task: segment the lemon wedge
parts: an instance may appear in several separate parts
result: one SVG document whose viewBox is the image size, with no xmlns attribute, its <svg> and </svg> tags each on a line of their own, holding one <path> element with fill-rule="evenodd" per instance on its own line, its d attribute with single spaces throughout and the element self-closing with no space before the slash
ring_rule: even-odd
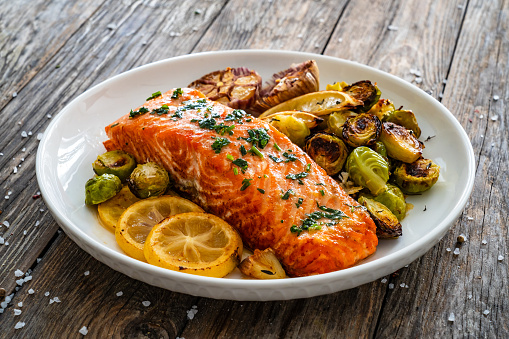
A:
<svg viewBox="0 0 509 339">
<path fill-rule="evenodd" d="M 130 206 L 141 199 L 132 194 L 127 186 L 124 186 L 119 193 L 112 198 L 98 205 L 98 215 L 104 226 L 114 232 L 117 224 L 118 220 L 124 211 Z"/>
<path fill-rule="evenodd" d="M 190 201 L 179 197 L 163 195 L 158 197 L 150 198 L 138 201 L 130 206 L 123 212 L 118 221 L 115 231 L 116 241 L 125 253 L 134 258 L 146 262 L 143 252 L 144 245 L 146 238 L 153 226 L 165 218 L 177 214 L 189 212 L 204 212 L 202 208 Z"/>
<path fill-rule="evenodd" d="M 242 241 L 238 233 L 226 222 L 220 218 L 211 214 L 191 212 L 175 215 L 165 219 L 153 227 L 145 242 L 144 251 L 145 257 L 148 263 L 161 267 L 173 270 L 197 275 L 213 277 L 223 277 L 230 273 L 240 262 L 243 249 Z"/>
</svg>

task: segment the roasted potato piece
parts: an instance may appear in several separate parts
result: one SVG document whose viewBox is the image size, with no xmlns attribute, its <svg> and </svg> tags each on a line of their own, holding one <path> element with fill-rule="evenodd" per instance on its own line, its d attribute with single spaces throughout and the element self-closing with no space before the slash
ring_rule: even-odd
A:
<svg viewBox="0 0 509 339">
<path fill-rule="evenodd" d="M 136 166 L 136 162 L 133 156 L 121 150 L 113 150 L 115 151 L 110 151 L 103 154 L 99 155 L 92 165 L 94 172 L 98 175 L 107 174 L 111 174 L 116 175 L 123 183 L 127 179 Z"/>
<path fill-rule="evenodd" d="M 358 185 L 368 188 L 373 195 L 381 194 L 385 189 L 386 183 L 389 178 L 389 165 L 381 155 L 369 148 L 364 146 L 362 146 L 354 149 L 348 157 L 345 165 L 351 179 Z"/>
<path fill-rule="evenodd" d="M 248 276 L 259 279 L 281 279 L 287 277 L 285 272 L 274 252 L 270 247 L 262 251 L 255 249 L 254 254 L 248 257 L 242 261 L 238 267 L 242 273 Z"/>
<path fill-rule="evenodd" d="M 402 227 L 397 217 L 384 205 L 374 200 L 368 198 L 362 195 L 357 201 L 365 207 L 366 207 L 376 225 L 376 234 L 378 238 L 391 238 L 398 237 L 402 235 Z"/>
<path fill-rule="evenodd" d="M 149 162 L 144 164 L 138 164 L 127 180 L 128 187 L 135 196 L 141 199 L 143 199 L 154 196 L 162 195 L 167 189 L 170 182 L 168 173 L 163 167 L 153 162 Z"/>
<path fill-rule="evenodd" d="M 88 205 L 93 205 L 101 203 L 115 196 L 122 188 L 122 184 L 119 178 L 115 175 L 106 173 L 88 180 L 85 185 L 86 196 L 85 197 L 85 203 Z"/>
<path fill-rule="evenodd" d="M 404 127 L 409 130 L 412 131 L 416 138 L 419 138 L 421 134 L 421 131 L 418 125 L 416 118 L 414 114 L 411 110 L 395 110 L 385 115 L 383 119 L 384 122 L 391 122 Z"/>
<path fill-rule="evenodd" d="M 353 147 L 366 146 L 373 145 L 379 137 L 382 128 L 382 124 L 378 118 L 374 115 L 362 113 L 354 117 L 348 118 L 343 127 L 342 132 L 343 140 L 349 145 Z"/>
<path fill-rule="evenodd" d="M 196 80 L 187 86 L 190 88 L 194 88 L 200 91 L 210 99 L 216 101 L 233 108 L 240 109 L 246 109 L 252 106 L 257 98 L 258 93 L 260 89 L 262 80 L 260 75 L 256 72 L 243 67 L 233 68 L 228 67 L 224 70 L 220 70 L 207 74 L 201 78 Z"/>
<path fill-rule="evenodd" d="M 348 148 L 340 138 L 334 135 L 323 133 L 317 133 L 307 140 L 304 150 L 312 159 L 326 171 L 328 175 L 332 176 L 340 172 L 348 156 Z"/>
<path fill-rule="evenodd" d="M 261 89 L 259 97 L 251 109 L 255 112 L 261 113 L 283 102 L 308 93 L 319 91 L 319 72 L 317 64 L 313 59 L 302 63 L 293 65 L 288 69 L 273 75 L 272 79 Z"/>
<path fill-rule="evenodd" d="M 359 81 L 348 86 L 342 88 L 342 92 L 346 93 L 354 98 L 363 102 L 363 104 L 355 109 L 358 112 L 366 112 L 370 110 L 372 106 L 376 104 L 381 96 L 381 92 L 375 84 L 368 80 Z"/>
<path fill-rule="evenodd" d="M 398 166 L 396 168 L 393 174 L 393 180 L 401 189 L 404 193 L 411 194 L 417 194 L 429 190 L 437 181 L 439 177 L 440 167 L 431 160 L 422 158 L 421 158 L 410 164 L 406 163 L 402 163 Z"/>
<path fill-rule="evenodd" d="M 409 130 L 399 125 L 389 122 L 384 122 L 382 130 L 379 140 L 383 142 L 387 150 L 389 157 L 408 163 L 411 163 L 417 160 L 422 154 L 422 150 L 423 146 Z"/>
</svg>

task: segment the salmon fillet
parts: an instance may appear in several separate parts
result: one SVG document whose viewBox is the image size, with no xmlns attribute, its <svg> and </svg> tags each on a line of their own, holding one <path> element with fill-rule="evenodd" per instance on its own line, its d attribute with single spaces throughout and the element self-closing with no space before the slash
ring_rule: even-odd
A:
<svg viewBox="0 0 509 339">
<path fill-rule="evenodd" d="M 207 211 L 224 219 L 240 233 L 245 246 L 254 249 L 272 248 L 289 276 L 305 276 L 330 272 L 350 267 L 375 252 L 378 242 L 375 225 L 365 210 L 356 201 L 349 197 L 333 179 L 305 153 L 285 136 L 270 125 L 245 113 L 206 99 L 201 92 L 190 89 L 169 91 L 146 102 L 135 110 L 104 128 L 109 138 L 104 144 L 107 150 L 121 149 L 133 155 L 139 163 L 153 161 L 165 167 L 179 191 Z"/>
</svg>

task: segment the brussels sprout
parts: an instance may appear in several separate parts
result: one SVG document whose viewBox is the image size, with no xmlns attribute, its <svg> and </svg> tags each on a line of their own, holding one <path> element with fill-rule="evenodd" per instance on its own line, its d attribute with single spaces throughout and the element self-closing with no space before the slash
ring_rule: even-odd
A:
<svg viewBox="0 0 509 339">
<path fill-rule="evenodd" d="M 361 196 L 357 201 L 365 207 L 366 207 L 376 225 L 376 234 L 378 238 L 391 238 L 398 237 L 402 235 L 402 227 L 398 219 L 386 206 L 381 203 L 363 196 Z"/>
<path fill-rule="evenodd" d="M 379 99 L 379 101 L 374 105 L 372 107 L 368 112 L 370 114 L 376 115 L 381 121 L 384 121 L 384 117 L 389 114 L 393 112 L 395 108 L 394 104 L 388 99 Z"/>
<path fill-rule="evenodd" d="M 279 131 L 289 137 L 291 141 L 300 147 L 304 147 L 305 139 L 310 134 L 310 130 L 303 119 L 301 119 L 292 115 L 278 115 L 273 117 L 269 123 Z"/>
<path fill-rule="evenodd" d="M 348 119 L 343 126 L 342 136 L 346 143 L 353 147 L 371 145 L 375 143 L 382 129 L 382 125 L 379 119 L 373 115 L 365 113 L 362 113 L 354 117 Z"/>
<path fill-rule="evenodd" d="M 327 124 L 329 131 L 339 136 L 342 136 L 344 124 L 349 118 L 357 116 L 358 114 L 351 111 L 345 110 L 346 111 L 342 111 L 331 113 L 328 117 Z"/>
<path fill-rule="evenodd" d="M 139 198 L 142 199 L 163 194 L 166 190 L 169 184 L 169 177 L 167 171 L 162 167 L 153 162 L 150 162 L 138 165 L 131 174 L 131 176 L 127 179 L 127 183 L 132 193 Z"/>
<path fill-rule="evenodd" d="M 94 172 L 98 175 L 106 174 L 106 173 L 115 175 L 123 182 L 127 179 L 136 166 L 136 162 L 133 156 L 121 150 L 113 150 L 115 151 L 110 151 L 103 154 L 99 155 L 92 165 Z"/>
<path fill-rule="evenodd" d="M 415 194 L 423 192 L 429 189 L 437 182 L 439 175 L 440 167 L 431 160 L 422 158 L 421 158 L 410 164 L 402 163 L 398 166 L 397 166 L 393 174 L 393 180 L 401 189 L 404 193 L 411 194 Z"/>
<path fill-rule="evenodd" d="M 356 108 L 356 111 L 361 112 L 366 112 L 370 110 L 372 106 L 376 104 L 381 96 L 381 92 L 376 85 L 372 84 L 370 80 L 363 80 L 355 83 L 342 89 L 342 92 L 346 93 L 350 95 L 356 99 L 362 101 L 363 105 Z"/>
<path fill-rule="evenodd" d="M 93 205 L 101 203 L 115 196 L 122 188 L 122 184 L 119 178 L 112 174 L 103 174 L 88 180 L 85 185 L 86 194 L 85 201 L 86 205 Z"/>
<path fill-rule="evenodd" d="M 383 142 L 387 150 L 389 157 L 408 163 L 411 163 L 417 160 L 422 154 L 423 145 L 416 139 L 416 137 L 405 128 L 390 122 L 385 122 L 383 125 L 382 132 L 379 139 Z"/>
<path fill-rule="evenodd" d="M 354 149 L 347 158 L 346 165 L 346 170 L 349 174 L 350 178 L 358 185 L 368 188 L 372 194 L 376 195 L 382 193 L 385 189 L 386 183 L 389 178 L 389 165 L 381 155 L 367 147 L 362 146 Z"/>
<path fill-rule="evenodd" d="M 407 129 L 412 131 L 416 138 L 419 138 L 421 134 L 421 131 L 419 127 L 415 116 L 413 112 L 409 110 L 395 110 L 385 115 L 383 119 L 384 122 L 391 122 L 404 127 Z"/>
<path fill-rule="evenodd" d="M 304 150 L 307 154 L 331 176 L 340 172 L 348 156 L 348 148 L 339 137 L 325 133 L 317 133 L 307 140 Z"/>
<path fill-rule="evenodd" d="M 365 196 L 378 202 L 384 205 L 396 216 L 399 221 L 403 220 L 406 214 L 406 207 L 407 209 L 405 198 L 400 188 L 394 185 L 387 183 L 385 191 L 376 196 L 372 196 L 362 193 L 361 196 Z"/>
</svg>

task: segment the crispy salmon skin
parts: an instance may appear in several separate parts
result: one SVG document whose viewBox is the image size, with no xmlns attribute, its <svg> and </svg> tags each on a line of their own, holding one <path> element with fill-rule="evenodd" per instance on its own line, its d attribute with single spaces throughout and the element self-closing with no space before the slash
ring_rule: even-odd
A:
<svg viewBox="0 0 509 339">
<path fill-rule="evenodd" d="M 251 116 L 240 110 L 235 110 L 207 99 L 200 91 L 189 89 L 174 89 L 147 101 L 141 106 L 106 127 L 106 132 L 109 138 L 104 144 L 107 150 L 121 149 L 131 154 L 141 163 L 153 161 L 165 167 L 170 174 L 177 189 L 207 211 L 221 217 L 238 230 L 246 247 L 258 249 L 272 248 L 290 276 L 305 276 L 330 272 L 350 267 L 375 252 L 378 242 L 375 225 L 367 213 L 357 202 L 347 195 L 335 181 L 305 153 L 285 136 L 267 123 Z"/>
</svg>

